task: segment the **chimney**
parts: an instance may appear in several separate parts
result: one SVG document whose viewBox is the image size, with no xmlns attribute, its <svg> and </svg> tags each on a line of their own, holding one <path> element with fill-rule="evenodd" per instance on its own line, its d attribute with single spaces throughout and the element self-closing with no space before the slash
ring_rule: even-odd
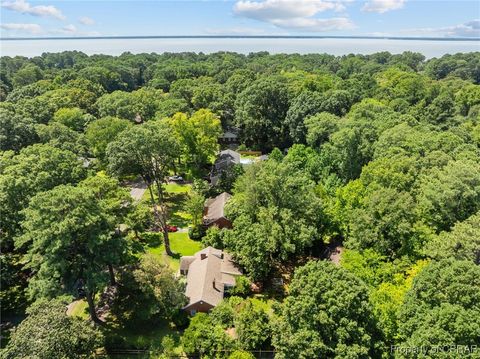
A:
<svg viewBox="0 0 480 359">
<path fill-rule="evenodd" d="M 213 284 L 213 288 L 216 289 L 216 280 L 214 277 Z"/>
<path fill-rule="evenodd" d="M 201 253 L 201 260 L 204 260 L 207 256 L 205 253 Z"/>
</svg>

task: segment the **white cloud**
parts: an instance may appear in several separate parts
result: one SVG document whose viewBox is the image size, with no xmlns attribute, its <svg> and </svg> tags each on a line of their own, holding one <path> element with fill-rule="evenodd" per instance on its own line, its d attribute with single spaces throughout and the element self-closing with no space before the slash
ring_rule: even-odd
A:
<svg viewBox="0 0 480 359">
<path fill-rule="evenodd" d="M 339 11 L 345 8 L 341 1 L 303 0 L 275 0 L 255 1 L 243 0 L 236 3 L 234 7 L 234 12 L 239 15 L 250 18 L 260 20 L 285 19 L 303 17 L 310 17 L 320 12 L 328 10 L 334 10 Z"/>
<path fill-rule="evenodd" d="M 95 23 L 95 21 L 91 18 L 84 16 L 79 18 L 79 22 L 84 25 L 94 25 Z"/>
<path fill-rule="evenodd" d="M 217 35 L 263 35 L 267 34 L 265 29 L 256 28 L 242 27 L 234 27 L 230 28 L 209 28 L 205 29 L 206 34 Z"/>
<path fill-rule="evenodd" d="M 432 36 L 457 37 L 480 37 L 480 19 L 474 19 L 476 20 L 469 21 L 465 23 L 451 26 L 434 28 L 429 28 L 407 29 L 401 31 L 402 33 L 417 36 L 423 36 L 427 35 Z"/>
<path fill-rule="evenodd" d="M 277 19 L 272 21 L 272 23 L 279 27 L 297 30 L 312 32 L 318 32 L 336 30 L 341 30 L 352 29 L 356 27 L 348 18 L 342 17 L 337 18 L 322 19 L 312 18 L 303 18 L 281 19 Z"/>
<path fill-rule="evenodd" d="M 33 34 L 36 35 L 44 33 L 44 31 L 40 25 L 31 23 L 7 23 L 5 24 L 1 24 L 0 27 L 1 28 L 8 31 L 12 31 L 16 32 Z"/>
<path fill-rule="evenodd" d="M 65 16 L 63 15 L 61 11 L 54 6 L 50 5 L 41 5 L 33 6 L 29 3 L 24 0 L 13 0 L 2 2 L 1 6 L 7 9 L 17 12 L 25 14 L 29 14 L 34 16 L 47 17 L 52 17 L 61 20 L 65 20 Z"/>
<path fill-rule="evenodd" d="M 69 24 L 65 26 L 59 31 L 67 34 L 73 34 L 77 32 L 77 29 L 73 24 Z"/>
<path fill-rule="evenodd" d="M 350 0 L 266 0 L 260 1 L 242 0 L 235 3 L 233 10 L 236 15 L 269 23 L 281 28 L 287 29 L 316 32 L 335 30 L 351 29 L 355 26 L 347 17 L 338 17 L 322 19 L 313 16 L 325 11 L 341 11 L 345 10 L 345 3 L 352 1 Z"/>
<path fill-rule="evenodd" d="M 406 0 L 368 0 L 362 8 L 363 11 L 369 12 L 384 13 L 392 10 L 396 10 L 402 8 L 404 5 Z"/>
</svg>

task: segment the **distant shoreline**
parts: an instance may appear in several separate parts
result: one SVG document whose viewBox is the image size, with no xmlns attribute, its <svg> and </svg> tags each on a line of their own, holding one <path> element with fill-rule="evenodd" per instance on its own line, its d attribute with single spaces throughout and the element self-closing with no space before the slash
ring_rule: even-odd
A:
<svg viewBox="0 0 480 359">
<path fill-rule="evenodd" d="M 429 41 L 463 41 L 480 42 L 480 37 L 474 38 L 466 38 L 424 37 L 408 37 L 386 36 L 307 36 L 298 36 L 294 35 L 288 36 L 255 35 L 257 36 L 229 35 L 183 35 L 161 36 L 151 35 L 153 36 L 86 36 L 64 37 L 8 37 L 4 38 L 0 37 L 0 41 L 45 40 L 84 40 L 125 39 L 365 39 L 396 40 Z"/>
</svg>

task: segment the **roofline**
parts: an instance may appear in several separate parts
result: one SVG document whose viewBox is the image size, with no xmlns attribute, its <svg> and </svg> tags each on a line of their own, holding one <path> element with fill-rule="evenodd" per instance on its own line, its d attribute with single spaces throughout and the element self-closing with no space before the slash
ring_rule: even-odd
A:
<svg viewBox="0 0 480 359">
<path fill-rule="evenodd" d="M 183 307 L 182 310 L 186 310 L 189 307 L 198 303 L 203 302 L 205 304 L 207 304 L 213 307 L 214 307 L 216 306 L 210 303 L 205 300 L 201 300 L 203 299 L 196 301 L 197 302 L 190 303 Z"/>
</svg>

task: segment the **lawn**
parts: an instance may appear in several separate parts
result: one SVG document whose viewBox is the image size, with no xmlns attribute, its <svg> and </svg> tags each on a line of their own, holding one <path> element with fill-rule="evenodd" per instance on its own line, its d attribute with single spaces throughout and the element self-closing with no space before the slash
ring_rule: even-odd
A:
<svg viewBox="0 0 480 359">
<path fill-rule="evenodd" d="M 191 223 L 191 216 L 184 211 L 185 203 L 188 198 L 188 194 L 191 190 L 191 184 L 186 184 L 170 183 L 165 186 L 166 198 L 166 203 L 168 208 L 169 214 L 168 213 L 169 220 L 168 224 L 176 226 L 182 228 L 187 228 Z M 150 195 L 148 190 L 142 195 L 142 201 L 150 205 Z M 157 198 L 156 194 L 154 198 Z"/>
<path fill-rule="evenodd" d="M 164 243 L 154 247 L 147 247 L 146 250 L 149 254 L 150 253 L 163 262 L 168 264 L 172 269 L 176 271 L 179 269 L 180 257 L 192 255 L 198 251 L 202 248 L 201 243 L 193 240 L 189 238 L 188 233 L 184 232 L 175 232 L 169 234 L 170 244 L 172 251 L 176 254 L 172 257 L 168 257 L 165 253 Z"/>
<path fill-rule="evenodd" d="M 85 300 L 81 299 L 77 300 L 72 303 L 71 304 L 67 312 L 67 314 L 71 316 L 75 316 L 79 317 L 83 319 L 89 319 L 88 304 Z"/>
<path fill-rule="evenodd" d="M 170 336 L 174 341 L 176 347 L 175 351 L 178 356 L 182 354 L 180 343 L 180 332 L 173 323 L 169 323 L 162 321 L 155 324 L 150 323 L 148 326 L 134 325 L 121 325 L 116 321 L 109 320 L 102 329 L 106 337 L 108 337 L 109 347 L 121 350 L 122 348 L 129 349 L 148 349 L 154 352 L 161 350 L 162 346 L 162 339 L 166 336 Z M 151 357 L 148 353 L 144 356 L 136 356 L 134 358 Z M 125 358 L 127 356 L 123 355 L 118 357 Z"/>
</svg>

